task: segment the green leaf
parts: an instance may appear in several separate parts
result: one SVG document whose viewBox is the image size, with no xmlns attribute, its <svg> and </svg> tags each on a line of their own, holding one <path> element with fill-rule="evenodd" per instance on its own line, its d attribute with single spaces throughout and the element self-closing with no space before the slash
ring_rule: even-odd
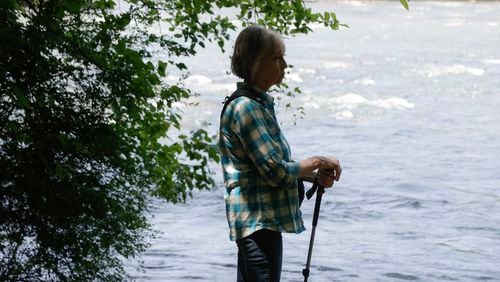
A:
<svg viewBox="0 0 500 282">
<path fill-rule="evenodd" d="M 56 164 L 55 169 L 55 173 L 58 178 L 62 178 L 64 177 L 66 172 L 64 168 L 60 164 Z"/>
<path fill-rule="evenodd" d="M 177 63 L 175 64 L 178 69 L 181 70 L 187 70 L 187 66 L 183 63 Z"/>
<path fill-rule="evenodd" d="M 22 90 L 18 87 L 14 86 L 14 93 L 17 99 L 17 101 L 18 105 L 22 108 L 26 108 L 29 106 L 29 102 L 27 98 L 24 94 Z"/>
<path fill-rule="evenodd" d="M 159 62 L 158 60 L 158 74 L 163 77 L 165 77 L 166 73 L 165 71 L 166 69 L 167 64 L 164 62 L 160 60 Z"/>
<path fill-rule="evenodd" d="M 400 2 L 406 10 L 409 10 L 409 5 L 408 0 L 400 0 Z"/>
</svg>

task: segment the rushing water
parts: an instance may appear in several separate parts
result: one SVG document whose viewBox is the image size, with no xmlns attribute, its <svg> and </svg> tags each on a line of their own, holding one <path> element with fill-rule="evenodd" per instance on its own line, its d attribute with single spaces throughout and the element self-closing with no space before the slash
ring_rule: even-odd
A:
<svg viewBox="0 0 500 282">
<path fill-rule="evenodd" d="M 278 114 L 296 159 L 320 154 L 335 155 L 340 159 L 344 170 L 342 180 L 324 195 L 313 255 L 310 281 L 500 281 L 500 2 L 411 2 L 411 11 L 406 11 L 396 2 L 324 2 L 307 4 L 315 10 L 331 9 L 351 28 L 333 32 L 317 26 L 312 34 L 287 39 L 287 59 L 294 67 L 287 76 L 288 82 L 301 87 L 304 93 L 293 100 L 293 106 L 304 106 L 305 116 L 293 123 L 293 111 L 284 109 L 285 99 L 279 103 Z M 186 204 L 175 205 L 159 202 L 151 222 L 162 234 L 142 257 L 145 272 L 139 272 L 130 267 L 130 273 L 138 281 L 235 281 L 236 247 L 228 238 L 220 167 L 213 165 L 218 187 L 210 191 L 195 192 Z M 199 91 L 199 107 L 185 110 L 188 126 L 207 121 L 211 132 L 216 133 L 221 102 L 234 88 L 235 78 L 226 74 L 229 68 L 228 54 L 221 54 L 214 48 L 208 48 L 190 61 L 192 75 L 186 82 L 189 87 Z M 313 204 L 312 200 L 303 204 L 304 219 L 309 230 L 301 234 L 285 234 L 282 281 L 300 281 L 307 254 Z"/>
</svg>

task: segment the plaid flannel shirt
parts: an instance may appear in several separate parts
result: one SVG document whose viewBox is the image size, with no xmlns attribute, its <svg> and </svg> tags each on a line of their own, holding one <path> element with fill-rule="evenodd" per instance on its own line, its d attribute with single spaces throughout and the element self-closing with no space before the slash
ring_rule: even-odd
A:
<svg viewBox="0 0 500 282">
<path fill-rule="evenodd" d="M 282 232 L 299 233 L 305 230 L 299 205 L 297 182 L 299 171 L 299 164 L 292 161 L 289 145 L 281 131 L 275 116 L 273 98 L 265 92 L 260 92 L 261 103 L 247 97 L 238 97 L 229 104 L 221 117 L 219 146 L 221 150 L 221 159 L 226 190 L 225 191 L 226 213 L 230 231 L 230 240 L 236 240 L 245 237 L 260 229 L 269 229 Z M 238 82 L 238 89 L 249 86 Z"/>
</svg>

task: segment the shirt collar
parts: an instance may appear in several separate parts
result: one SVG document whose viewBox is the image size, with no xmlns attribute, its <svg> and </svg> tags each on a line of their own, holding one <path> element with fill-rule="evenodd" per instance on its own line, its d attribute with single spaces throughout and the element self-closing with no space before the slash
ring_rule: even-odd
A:
<svg viewBox="0 0 500 282">
<path fill-rule="evenodd" d="M 274 98 L 270 95 L 267 92 L 263 91 L 257 87 L 247 83 L 243 82 L 237 82 L 237 89 L 247 89 L 257 94 L 264 102 L 264 103 L 272 105 L 274 104 Z"/>
</svg>

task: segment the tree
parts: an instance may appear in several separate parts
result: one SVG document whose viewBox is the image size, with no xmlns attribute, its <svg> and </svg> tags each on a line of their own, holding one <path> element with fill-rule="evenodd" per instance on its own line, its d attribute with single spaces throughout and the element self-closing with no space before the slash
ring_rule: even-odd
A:
<svg viewBox="0 0 500 282">
<path fill-rule="evenodd" d="M 214 41 L 223 49 L 231 31 L 237 28 L 228 17 L 217 14 L 220 9 L 235 8 L 235 18 L 245 26 L 255 21 L 285 34 L 308 33 L 310 23 L 321 23 L 333 29 L 339 28 L 339 23 L 333 12 L 315 13 L 300 0 L 285 1 L 187 0 L 158 1 L 154 0 L 25 0 L 3 0 L 0 11 L 0 148 L 0 280 L 119 280 L 126 277 L 121 258 L 133 257 L 145 249 L 152 230 L 145 218 L 150 196 L 156 196 L 173 202 L 184 201 L 192 189 L 209 189 L 213 184 L 207 164 L 212 160 L 218 161 L 218 155 L 207 132 L 201 129 L 177 136 L 171 136 L 172 128 L 180 129 L 180 116 L 171 105 L 194 94 L 180 84 L 168 84 L 161 78 L 174 69 L 188 70 L 179 58 L 195 55 L 197 50 Z M 156 60 L 159 51 L 168 59 L 164 61 Z M 160 27 L 160 32 L 153 32 L 151 27 Z"/>
</svg>

